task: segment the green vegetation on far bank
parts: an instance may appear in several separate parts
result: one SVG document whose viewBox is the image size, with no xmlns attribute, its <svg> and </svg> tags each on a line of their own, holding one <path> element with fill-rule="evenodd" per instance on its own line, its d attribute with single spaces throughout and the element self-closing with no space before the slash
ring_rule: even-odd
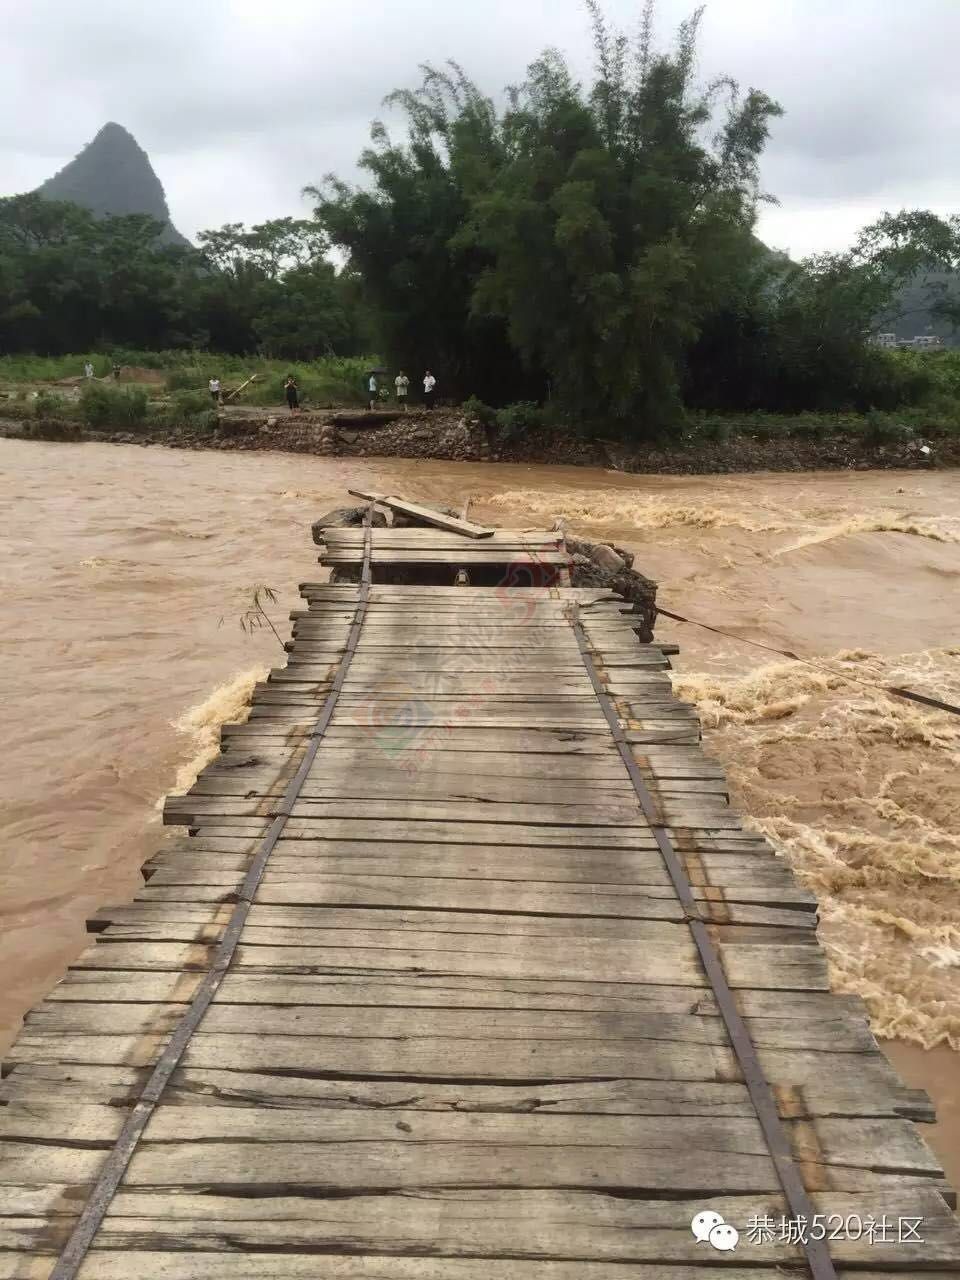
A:
<svg viewBox="0 0 960 1280">
<path fill-rule="evenodd" d="M 0 354 L 0 388 L 30 390 L 42 383 L 70 382 L 83 376 L 86 361 L 93 365 L 95 379 L 110 378 L 115 365 L 121 366 L 121 386 L 127 385 L 131 377 L 140 379 L 155 392 L 186 390 L 206 390 L 210 378 L 219 377 L 228 391 L 256 374 L 257 380 L 242 393 L 245 403 L 266 403 L 283 401 L 282 385 L 288 374 L 296 377 L 301 388 L 317 400 L 326 398 L 347 404 L 364 400 L 366 376 L 378 360 L 371 356 L 330 356 L 307 361 L 287 360 L 189 350 L 143 351 L 112 347 L 108 353 L 85 352 L 55 356 L 24 354 Z"/>
<path fill-rule="evenodd" d="M 851 249 L 793 263 L 756 240 L 760 159 L 781 106 L 757 88 L 743 92 L 726 77 L 704 86 L 697 75 L 698 9 L 666 52 L 652 41 L 654 1 L 647 0 L 636 40 L 609 30 L 598 0 L 588 0 L 596 59 L 591 82 L 581 82 L 558 53 L 548 50 L 529 67 L 524 82 L 503 94 L 476 85 L 457 64 L 425 68 L 422 84 L 388 99 L 408 129 L 396 138 L 378 121 L 358 162 L 364 186 L 332 179 L 308 191 L 315 201 L 313 218 L 278 218 L 248 229 L 238 222 L 199 234 L 200 248 L 158 241 L 159 222 L 142 215 L 95 219 L 88 210 L 33 194 L 0 199 L 0 351 L 0 377 L 20 387 L 44 383 L 47 416 L 52 383 L 81 375 L 84 356 L 35 357 L 28 352 L 90 351 L 100 379 L 115 361 L 132 371 L 117 387 L 85 390 L 72 416 L 142 424 L 176 415 L 209 425 L 210 408 L 199 399 L 214 374 L 230 389 L 255 372 L 244 403 L 281 407 L 283 379 L 292 371 L 307 406 L 363 403 L 371 350 L 410 375 L 413 392 L 427 367 L 437 376 L 440 401 L 491 404 L 489 427 L 512 441 L 539 430 L 633 445 L 684 441 L 712 422 L 744 422 L 761 431 L 813 431 L 815 421 L 867 424 L 875 437 L 955 431 L 960 390 L 957 354 L 918 355 L 881 350 L 866 339 L 909 283 L 932 279 L 931 304 L 945 321 L 960 319 L 960 305 L 946 285 L 960 278 L 960 219 L 918 210 L 886 214 L 861 232 Z"/>
<path fill-rule="evenodd" d="M 84 357 L 64 357 L 62 361 L 0 358 L 0 397 L 17 385 L 19 398 L 6 401 L 6 415 L 28 422 L 27 435 L 73 441 L 87 431 L 138 435 L 159 440 L 195 435 L 197 440 L 236 430 L 213 406 L 206 386 L 209 375 L 220 375 L 226 391 L 246 380 L 256 365 L 259 380 L 243 392 L 241 403 L 284 413 L 281 422 L 291 421 L 284 412 L 283 380 L 292 370 L 307 398 L 307 408 L 356 407 L 367 399 L 362 387 L 373 360 L 331 359 L 300 367 L 264 361 L 223 360 L 216 356 L 193 353 L 188 364 L 179 353 L 125 352 L 128 370 L 154 370 L 157 380 L 145 384 L 114 382 L 110 376 L 88 382 L 69 373 L 64 381 L 54 376 L 82 365 Z M 932 354 L 899 353 L 889 356 L 919 388 L 917 403 L 890 410 L 801 412 L 796 414 L 687 412 L 672 430 L 645 434 L 638 447 L 707 455 L 725 446 L 797 444 L 814 447 L 842 443 L 852 456 L 890 450 L 904 456 L 929 443 L 938 455 L 955 459 L 960 445 L 960 352 Z M 617 441 L 617 433 L 572 418 L 558 402 L 519 401 L 497 409 L 472 396 L 460 405 L 448 404 L 446 409 L 483 428 L 494 450 L 509 453 L 529 447 L 546 462 L 578 440 L 587 450 L 593 440 Z M 30 390 L 25 374 L 47 375 Z M 389 411 L 394 402 L 388 397 L 382 406 Z M 4 417 L 4 400 L 0 398 L 0 417 Z M 15 373 L 18 385 L 7 380 Z M 419 419 L 410 424 L 420 430 Z"/>
</svg>

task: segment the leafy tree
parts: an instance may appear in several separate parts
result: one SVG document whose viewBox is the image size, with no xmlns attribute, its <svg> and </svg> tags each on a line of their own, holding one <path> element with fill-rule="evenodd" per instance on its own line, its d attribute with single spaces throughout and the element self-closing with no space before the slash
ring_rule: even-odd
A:
<svg viewBox="0 0 960 1280">
<path fill-rule="evenodd" d="M 374 177 L 373 191 L 354 190 L 332 179 L 318 198 L 317 218 L 361 274 L 387 349 L 404 359 L 445 363 L 454 382 L 497 399 L 493 365 L 508 365 L 503 336 L 520 359 L 528 388 L 548 386 L 568 410 L 601 420 L 655 426 L 678 416 L 681 358 L 710 308 L 723 297 L 745 256 L 755 252 L 750 237 L 758 195 L 755 166 L 777 105 L 757 90 L 741 96 L 729 80 L 694 89 L 694 53 L 699 14 L 681 27 L 675 52 L 658 55 L 651 46 L 652 2 L 646 5 L 641 38 L 634 48 L 624 36 L 608 34 L 599 6 L 590 4 L 597 57 L 596 81 L 587 91 L 576 83 L 559 55 L 549 51 L 530 67 L 526 83 L 510 91 L 502 114 L 454 64 L 447 73 L 428 66 L 420 91 L 394 94 L 390 103 L 405 110 L 410 126 L 407 146 L 394 145 L 379 123 L 360 164 Z M 497 357 L 476 367 L 476 352 L 485 348 Z M 712 142 L 703 135 L 721 116 Z"/>
<path fill-rule="evenodd" d="M 494 403 L 549 395 L 577 419 L 637 434 L 675 424 L 685 407 L 785 410 L 885 406 L 920 394 L 920 384 L 864 342 L 877 317 L 917 270 L 956 271 L 957 227 L 922 211 L 886 217 L 865 231 L 849 254 L 825 255 L 797 265 L 764 249 L 752 234 L 760 201 L 758 162 L 779 106 L 760 90 L 742 91 L 727 77 L 698 88 L 695 71 L 700 11 L 680 27 L 673 50 L 661 53 L 652 45 L 653 0 L 645 4 L 637 41 L 609 31 L 597 0 L 588 0 L 597 61 L 592 84 L 579 85 L 558 53 L 544 52 L 499 110 L 455 63 L 443 70 L 427 66 L 420 89 L 394 93 L 387 102 L 407 116 L 406 142 L 396 143 L 378 121 L 360 161 L 371 185 L 356 189 L 331 177 L 315 195 L 317 220 L 357 273 L 381 348 L 398 364 L 434 367 L 447 387 Z M 939 302 L 945 313 L 950 299 L 941 287 Z"/>
<path fill-rule="evenodd" d="M 256 294 L 257 311 L 253 324 L 262 352 L 268 356 L 308 359 L 320 354 L 349 350 L 353 336 L 350 316 L 334 268 L 329 262 L 319 261 L 287 272 L 282 281 L 273 280 L 262 284 Z"/>
<path fill-rule="evenodd" d="M 203 290 L 206 297 L 213 344 L 235 350 L 260 350 L 268 356 L 306 358 L 336 351 L 351 351 L 356 327 L 349 312 L 349 296 L 341 286 L 334 265 L 325 257 L 329 242 L 317 221 L 286 218 L 269 221 L 247 230 L 242 223 L 228 224 L 218 230 L 202 232 L 199 237 L 210 272 Z"/>
<path fill-rule="evenodd" d="M 463 397 L 482 386 L 490 398 L 502 403 L 531 386 L 536 394 L 544 383 L 524 372 L 501 320 L 472 307 L 477 280 L 492 264 L 491 256 L 460 236 L 469 214 L 468 189 L 496 167 L 499 147 L 496 109 L 453 63 L 448 73 L 425 67 L 425 82 L 418 92 L 397 91 L 387 103 L 405 112 L 409 124 L 406 144 L 394 142 L 381 122 L 373 123 L 370 144 L 358 161 L 372 178 L 372 190 L 356 189 L 330 175 L 323 186 L 306 189 L 316 200 L 316 218 L 334 244 L 348 255 L 350 269 L 356 276 L 376 346 L 411 373 L 429 367 L 440 377 L 442 393 Z"/>
<path fill-rule="evenodd" d="M 712 317 L 689 355 L 686 388 L 688 403 L 697 408 L 746 409 L 772 408 L 780 411 L 889 409 L 919 399 L 929 382 L 918 368 L 894 361 L 866 341 L 880 316 L 894 308 L 904 286 L 918 271 L 939 271 L 950 279 L 960 255 L 960 219 L 943 220 L 925 210 L 885 216 L 863 230 L 855 246 L 847 253 L 815 255 L 799 265 L 768 260 L 760 270 L 742 277 L 737 304 Z"/>
<path fill-rule="evenodd" d="M 0 340 L 11 351 L 40 348 L 55 352 L 89 348 L 120 341 L 148 347 L 167 339 L 183 308 L 180 298 L 184 264 L 190 260 L 191 251 L 158 243 L 157 236 L 162 225 L 144 214 L 99 219 L 79 206 L 28 195 L 0 200 Z"/>
<path fill-rule="evenodd" d="M 148 350 L 200 345 L 240 354 L 262 349 L 271 355 L 309 358 L 332 351 L 349 354 L 359 341 L 352 280 L 342 280 L 325 256 L 326 240 L 314 220 L 278 219 L 246 230 L 240 223 L 202 234 L 203 251 L 158 239 L 161 223 L 144 214 L 100 218 L 73 203 L 47 200 L 35 194 L 0 200 L 0 343 L 6 350 L 57 353 L 108 348 L 116 345 Z"/>
</svg>

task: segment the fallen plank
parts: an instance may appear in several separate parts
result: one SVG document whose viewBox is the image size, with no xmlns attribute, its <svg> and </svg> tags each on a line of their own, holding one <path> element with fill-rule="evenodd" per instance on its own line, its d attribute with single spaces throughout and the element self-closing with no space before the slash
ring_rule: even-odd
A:
<svg viewBox="0 0 960 1280">
<path fill-rule="evenodd" d="M 455 517 L 446 516 L 439 512 L 395 496 L 370 493 L 354 490 L 348 490 L 350 495 L 383 506 L 396 513 L 413 518 L 434 527 L 470 538 L 479 539 L 491 537 L 495 531 Z"/>
</svg>

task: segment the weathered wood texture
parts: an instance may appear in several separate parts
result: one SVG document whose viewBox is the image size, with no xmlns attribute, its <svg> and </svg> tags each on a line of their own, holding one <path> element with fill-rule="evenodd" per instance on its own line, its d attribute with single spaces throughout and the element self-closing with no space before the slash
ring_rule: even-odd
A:
<svg viewBox="0 0 960 1280">
<path fill-rule="evenodd" d="M 349 494 L 385 507 L 389 510 L 404 516 L 410 516 L 440 530 L 450 531 L 470 538 L 479 539 L 491 537 L 495 530 L 485 528 L 459 518 L 446 516 L 432 508 L 413 503 L 398 497 L 360 491 L 350 490 Z"/>
<path fill-rule="evenodd" d="M 903 1086 L 874 1043 L 860 1000 L 830 994 L 813 901 L 764 839 L 742 828 L 719 767 L 702 754 L 695 712 L 673 699 L 662 649 L 638 644 L 622 601 L 596 590 L 375 586 L 332 722 L 267 866 L 231 969 L 165 1091 L 81 1272 L 83 1280 L 321 1277 L 331 1280 L 699 1280 L 714 1267 L 730 1280 L 806 1274 L 796 1241 L 749 1237 L 751 1219 L 782 1220 L 786 1207 L 747 1090 L 652 831 L 602 716 L 569 622 L 574 601 L 660 821 L 668 827 L 710 929 L 817 1213 L 892 1224 L 892 1240 L 842 1234 L 830 1247 L 840 1276 L 960 1276 L 960 1238 L 941 1170 L 913 1122 L 933 1118 L 927 1097 Z M 95 940 L 27 1022 L 6 1060 L 0 1111 L 0 1277 L 46 1278 L 124 1120 L 210 965 L 249 866 L 300 761 L 347 644 L 357 587 L 308 582 L 285 666 L 257 689 L 249 720 L 223 729 L 223 750 L 186 796 L 169 798 L 164 817 L 192 833 L 166 842 L 144 867 L 145 885 L 134 904 L 102 906 L 88 921 Z M 461 563 L 465 545 L 484 557 L 566 557 L 555 533 L 492 534 L 481 551 L 446 517 L 442 529 L 375 530 L 382 555 Z M 690 1220 L 712 1209 L 742 1232 L 735 1254 L 695 1240 Z M 329 545 L 356 563 L 363 533 L 337 530 Z M 923 1221 L 901 1242 L 898 1222 Z"/>
</svg>

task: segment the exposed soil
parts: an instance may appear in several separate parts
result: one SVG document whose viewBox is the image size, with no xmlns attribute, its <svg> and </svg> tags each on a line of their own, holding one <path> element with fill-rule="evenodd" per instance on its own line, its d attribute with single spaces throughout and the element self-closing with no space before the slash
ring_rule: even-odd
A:
<svg viewBox="0 0 960 1280">
<path fill-rule="evenodd" d="M 704 441 L 673 448 L 644 444 L 632 445 L 543 432 L 505 440 L 455 411 L 413 411 L 403 415 L 377 415 L 391 420 L 371 423 L 368 411 L 325 410 L 293 416 L 245 406 L 225 408 L 215 431 L 185 426 L 151 426 L 145 430 L 80 428 L 74 420 L 28 418 L 29 410 L 19 405 L 6 407 L 7 420 L 0 420 L 0 435 L 35 439 L 80 440 L 207 450 L 264 450 L 341 457 L 431 458 L 443 461 L 493 461 L 602 467 L 630 473 L 713 474 L 767 471 L 918 469 L 960 465 L 960 439 L 935 441 L 929 455 L 922 453 L 916 441 L 870 446 L 852 433 L 819 439 L 788 437 L 760 440 L 744 435 L 721 442 Z"/>
</svg>

